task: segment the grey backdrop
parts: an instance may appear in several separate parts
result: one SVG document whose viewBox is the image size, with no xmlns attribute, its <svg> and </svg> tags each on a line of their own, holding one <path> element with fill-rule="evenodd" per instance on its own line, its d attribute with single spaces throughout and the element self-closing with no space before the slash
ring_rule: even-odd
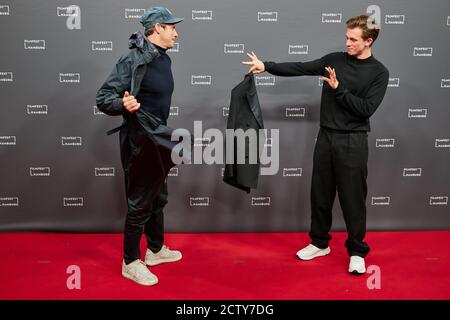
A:
<svg viewBox="0 0 450 320">
<path fill-rule="evenodd" d="M 369 5 L 379 5 L 382 32 L 374 47 L 374 56 L 385 64 L 390 71 L 390 84 L 384 101 L 371 120 L 369 163 L 368 230 L 450 229 L 448 198 L 450 191 L 449 149 L 450 47 L 450 4 L 448 0 L 359 1 L 355 0 L 205 1 L 184 0 L 175 2 L 99 0 L 94 1 L 4 0 L 0 3 L 0 160 L 0 231 L 38 230 L 42 231 L 117 232 L 122 231 L 126 209 L 119 155 L 118 136 L 106 136 L 105 132 L 121 123 L 121 118 L 102 115 L 95 107 L 95 93 L 121 55 L 127 51 L 127 41 L 130 34 L 141 28 L 137 18 L 143 9 L 156 5 L 166 5 L 177 15 L 187 18 L 177 27 L 180 37 L 171 53 L 175 85 L 170 126 L 192 129 L 194 120 L 203 120 L 203 128 L 225 128 L 231 89 L 242 80 L 248 68 L 239 63 L 247 57 L 242 52 L 255 51 L 262 60 L 287 61 L 309 61 L 331 52 L 345 50 L 345 21 L 353 16 L 365 13 Z M 313 149 L 319 126 L 319 110 L 321 82 L 317 77 L 277 78 L 256 78 L 266 129 L 280 129 L 280 171 L 276 176 L 261 176 L 258 189 L 248 195 L 221 182 L 222 165 L 186 165 L 174 170 L 168 179 L 170 195 L 165 217 L 167 230 L 176 232 L 259 231 L 306 231 L 309 227 L 309 196 Z M 68 5 L 79 5 L 81 28 L 71 30 L 66 26 Z M 342 214 L 336 199 L 333 230 L 344 230 Z M 206 76 L 211 84 L 198 84 L 198 76 Z"/>
</svg>

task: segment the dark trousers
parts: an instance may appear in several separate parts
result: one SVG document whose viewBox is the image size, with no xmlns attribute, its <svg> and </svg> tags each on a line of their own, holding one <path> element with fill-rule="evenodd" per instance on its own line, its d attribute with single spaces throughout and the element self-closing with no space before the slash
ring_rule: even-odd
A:
<svg viewBox="0 0 450 320">
<path fill-rule="evenodd" d="M 124 259 L 126 264 L 130 263 L 137 259 L 140 259 L 140 243 L 143 232 L 147 239 L 147 247 L 153 252 L 158 252 L 162 247 L 164 240 L 164 226 L 163 209 L 167 203 L 168 193 L 165 177 L 161 172 L 159 160 L 155 157 L 156 147 L 152 142 L 145 139 L 139 153 L 134 155 L 130 164 L 125 171 L 125 182 L 128 210 L 125 223 L 124 242 Z"/>
<path fill-rule="evenodd" d="M 370 249 L 367 243 L 363 242 L 366 232 L 366 210 L 368 145 L 366 132 L 343 132 L 321 128 L 318 135 L 314 152 L 311 194 L 311 230 L 309 234 L 312 240 L 312 244 L 319 248 L 326 248 L 332 237 L 329 233 L 332 223 L 332 209 L 337 191 L 343 213 L 348 235 L 345 245 L 350 256 L 354 255 L 364 257 L 368 254 Z"/>
<path fill-rule="evenodd" d="M 167 202 L 168 194 L 167 183 L 164 182 L 156 196 L 153 200 L 151 208 L 145 208 L 139 209 L 129 208 L 126 219 L 125 225 L 124 248 L 124 259 L 126 264 L 130 263 L 137 259 L 140 259 L 140 244 L 142 233 L 145 234 L 147 242 L 147 248 L 156 253 L 161 249 L 164 242 L 164 219 L 163 210 Z"/>
</svg>

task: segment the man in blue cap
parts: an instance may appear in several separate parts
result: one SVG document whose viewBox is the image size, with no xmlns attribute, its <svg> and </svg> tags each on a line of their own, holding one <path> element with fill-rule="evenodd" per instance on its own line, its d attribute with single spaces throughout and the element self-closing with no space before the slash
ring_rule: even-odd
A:
<svg viewBox="0 0 450 320">
<path fill-rule="evenodd" d="M 154 7 L 145 11 L 140 21 L 144 28 L 145 35 L 140 32 L 133 33 L 129 41 L 129 52 L 121 57 L 110 75 L 97 93 L 96 102 L 101 111 L 111 116 L 123 115 L 124 124 L 111 132 L 120 131 L 121 158 L 125 177 L 125 185 L 128 208 L 125 227 L 124 242 L 124 258 L 122 266 L 122 275 L 142 285 L 155 285 L 159 279 L 146 267 L 179 260 L 183 257 L 179 251 L 169 249 L 164 243 L 163 209 L 166 204 L 168 196 L 166 178 L 170 167 L 161 146 L 165 143 L 157 140 L 161 138 L 151 134 L 155 129 L 165 128 L 169 114 L 174 84 L 171 68 L 171 59 L 165 52 L 174 46 L 174 42 L 178 36 L 175 25 L 183 20 L 174 16 L 166 7 Z M 140 256 L 140 243 L 142 232 L 147 236 L 147 249 L 144 262 Z"/>
</svg>

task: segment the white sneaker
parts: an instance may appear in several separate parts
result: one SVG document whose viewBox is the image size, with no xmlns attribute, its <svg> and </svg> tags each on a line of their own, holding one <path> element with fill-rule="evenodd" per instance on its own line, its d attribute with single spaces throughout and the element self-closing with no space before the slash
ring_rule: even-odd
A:
<svg viewBox="0 0 450 320">
<path fill-rule="evenodd" d="M 324 248 L 326 249 L 321 249 L 311 244 L 308 245 L 308 246 L 300 250 L 296 253 L 299 259 L 304 260 L 311 260 L 317 257 L 328 255 L 331 252 L 330 247 Z"/>
<path fill-rule="evenodd" d="M 149 266 L 154 266 L 163 263 L 172 262 L 180 260 L 182 256 L 181 252 L 176 250 L 171 250 L 166 246 L 164 245 L 159 252 L 155 253 L 154 254 L 151 250 L 147 249 L 145 259 L 145 264 Z"/>
<path fill-rule="evenodd" d="M 154 285 L 158 283 L 158 278 L 152 273 L 149 270 L 143 261 L 138 259 L 127 265 L 123 260 L 122 269 L 122 274 L 124 277 L 134 281 L 142 285 L 149 286 Z"/>
<path fill-rule="evenodd" d="M 363 257 L 355 256 L 351 256 L 350 258 L 349 269 L 349 273 L 356 274 L 366 274 L 365 261 Z"/>
</svg>

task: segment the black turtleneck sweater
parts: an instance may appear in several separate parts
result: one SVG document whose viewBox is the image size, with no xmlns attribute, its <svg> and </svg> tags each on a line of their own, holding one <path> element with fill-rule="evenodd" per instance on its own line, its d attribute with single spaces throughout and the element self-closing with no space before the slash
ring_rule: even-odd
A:
<svg viewBox="0 0 450 320">
<path fill-rule="evenodd" d="M 274 75 L 281 76 L 300 76 L 307 75 L 324 76 L 329 77 L 329 73 L 324 68 L 329 66 L 335 69 L 339 83 L 338 87 L 335 91 L 324 81 L 322 92 L 320 116 L 320 126 L 327 128 L 345 131 L 370 131 L 370 127 L 369 118 L 376 110 L 383 100 L 387 88 L 389 77 L 389 73 L 385 66 L 372 56 L 365 59 L 358 59 L 343 52 L 337 52 L 326 55 L 319 59 L 308 62 L 282 63 L 264 62 L 266 71 Z"/>
<path fill-rule="evenodd" d="M 167 124 L 167 119 L 169 115 L 171 103 L 171 99 L 174 88 L 174 82 L 171 67 L 171 59 L 166 53 L 167 49 L 165 49 L 153 44 L 158 50 L 160 55 L 147 64 L 147 71 L 142 81 L 140 89 L 136 99 L 141 103 L 141 107 L 144 110 L 149 112 L 161 119 L 163 124 Z"/>
</svg>

